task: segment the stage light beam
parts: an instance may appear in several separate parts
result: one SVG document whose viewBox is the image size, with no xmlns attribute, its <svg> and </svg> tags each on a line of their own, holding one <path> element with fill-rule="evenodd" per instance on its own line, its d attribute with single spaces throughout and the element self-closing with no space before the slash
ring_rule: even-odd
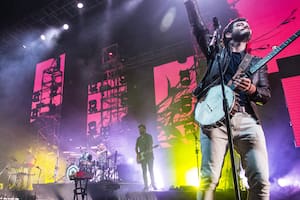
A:
<svg viewBox="0 0 300 200">
<path fill-rule="evenodd" d="M 165 32 L 169 30 L 174 23 L 176 15 L 177 12 L 175 7 L 171 7 L 167 12 L 163 18 L 160 25 L 160 30 L 161 32 Z"/>
</svg>

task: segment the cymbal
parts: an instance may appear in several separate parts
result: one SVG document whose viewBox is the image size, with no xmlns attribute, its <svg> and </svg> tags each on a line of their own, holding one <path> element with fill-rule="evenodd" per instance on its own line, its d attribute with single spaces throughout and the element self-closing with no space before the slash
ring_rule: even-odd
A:
<svg viewBox="0 0 300 200">
<path fill-rule="evenodd" d="M 63 154 L 73 154 L 77 152 L 71 151 L 63 151 Z"/>
<path fill-rule="evenodd" d="M 79 146 L 77 147 L 74 148 L 77 149 L 83 150 L 87 149 L 87 147 L 81 146 Z"/>
<path fill-rule="evenodd" d="M 70 153 L 69 156 L 72 157 L 79 157 L 83 154 L 77 153 L 73 152 L 75 153 Z"/>
</svg>

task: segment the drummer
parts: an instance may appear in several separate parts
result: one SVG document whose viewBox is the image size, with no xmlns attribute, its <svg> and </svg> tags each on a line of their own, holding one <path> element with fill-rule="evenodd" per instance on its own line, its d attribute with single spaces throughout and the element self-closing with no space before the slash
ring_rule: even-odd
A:
<svg viewBox="0 0 300 200">
<path fill-rule="evenodd" d="M 99 164 L 102 166 L 107 163 L 107 159 L 110 154 L 111 154 L 108 149 L 106 145 L 103 143 L 99 143 L 101 144 L 97 145 L 96 153 L 98 158 Z"/>
<path fill-rule="evenodd" d="M 100 155 L 105 153 L 110 154 L 110 151 L 109 153 L 107 146 L 103 143 L 99 143 L 101 144 L 97 145 L 97 147 L 96 151 L 97 155 Z"/>
</svg>

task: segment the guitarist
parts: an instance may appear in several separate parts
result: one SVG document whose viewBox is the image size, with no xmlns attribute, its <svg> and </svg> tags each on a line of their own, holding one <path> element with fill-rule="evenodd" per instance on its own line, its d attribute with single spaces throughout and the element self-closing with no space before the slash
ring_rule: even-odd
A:
<svg viewBox="0 0 300 200">
<path fill-rule="evenodd" d="M 242 164 L 249 184 L 248 200 L 269 200 L 269 181 L 268 158 L 264 134 L 259 117 L 256 111 L 257 105 L 263 105 L 271 98 L 268 79 L 267 66 L 263 66 L 250 77 L 238 76 L 233 79 L 232 84 L 236 87 L 235 92 L 237 96 L 237 101 L 230 119 L 235 150 L 240 154 Z M 208 69 L 203 79 L 193 93 L 200 101 L 204 98 L 210 83 L 220 84 L 217 57 L 224 75 L 225 85 L 233 78 L 240 64 L 247 52 L 247 45 L 251 37 L 252 31 L 246 19 L 242 18 L 233 19 L 224 29 L 221 37 L 223 44 L 212 42 L 208 45 L 206 41 L 206 35 L 207 31 L 200 16 L 199 23 L 192 24 L 197 41 L 208 62 Z M 226 127 L 224 123 L 220 123 L 212 126 L 201 126 L 200 141 L 201 139 L 201 150 L 202 154 L 200 188 L 197 197 L 198 200 L 213 200 L 214 196 L 214 192 L 218 184 L 223 164 L 224 158 L 228 148 L 228 139 Z M 250 66 L 258 62 L 259 58 L 253 57 L 249 64 Z"/>
<path fill-rule="evenodd" d="M 151 185 L 154 190 L 156 190 L 154 175 L 153 168 L 153 163 L 154 157 L 152 149 L 153 141 L 153 139 L 151 135 L 146 132 L 146 127 L 144 124 L 140 124 L 138 127 L 140 135 L 137 139 L 136 142 L 135 150 L 137 155 L 137 162 L 141 164 L 143 176 L 144 184 L 144 191 L 148 191 L 149 189 L 147 175 L 147 168 L 148 168 L 151 180 Z"/>
</svg>

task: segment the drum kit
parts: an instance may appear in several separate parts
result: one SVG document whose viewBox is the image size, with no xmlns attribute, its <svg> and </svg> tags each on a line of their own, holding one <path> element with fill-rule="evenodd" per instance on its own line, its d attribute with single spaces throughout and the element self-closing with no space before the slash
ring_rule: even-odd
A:
<svg viewBox="0 0 300 200">
<path fill-rule="evenodd" d="M 62 152 L 67 155 L 68 166 L 66 170 L 66 174 L 65 176 L 67 181 L 70 181 L 72 176 L 79 172 L 83 172 L 87 174 L 91 177 L 91 182 L 99 182 L 103 180 L 109 180 L 114 181 L 118 180 L 117 164 L 118 158 L 122 156 L 116 151 L 112 154 L 106 147 L 103 143 L 97 146 L 93 146 L 89 148 L 83 147 L 76 147 L 81 153 L 72 152 L 68 151 Z"/>
</svg>

